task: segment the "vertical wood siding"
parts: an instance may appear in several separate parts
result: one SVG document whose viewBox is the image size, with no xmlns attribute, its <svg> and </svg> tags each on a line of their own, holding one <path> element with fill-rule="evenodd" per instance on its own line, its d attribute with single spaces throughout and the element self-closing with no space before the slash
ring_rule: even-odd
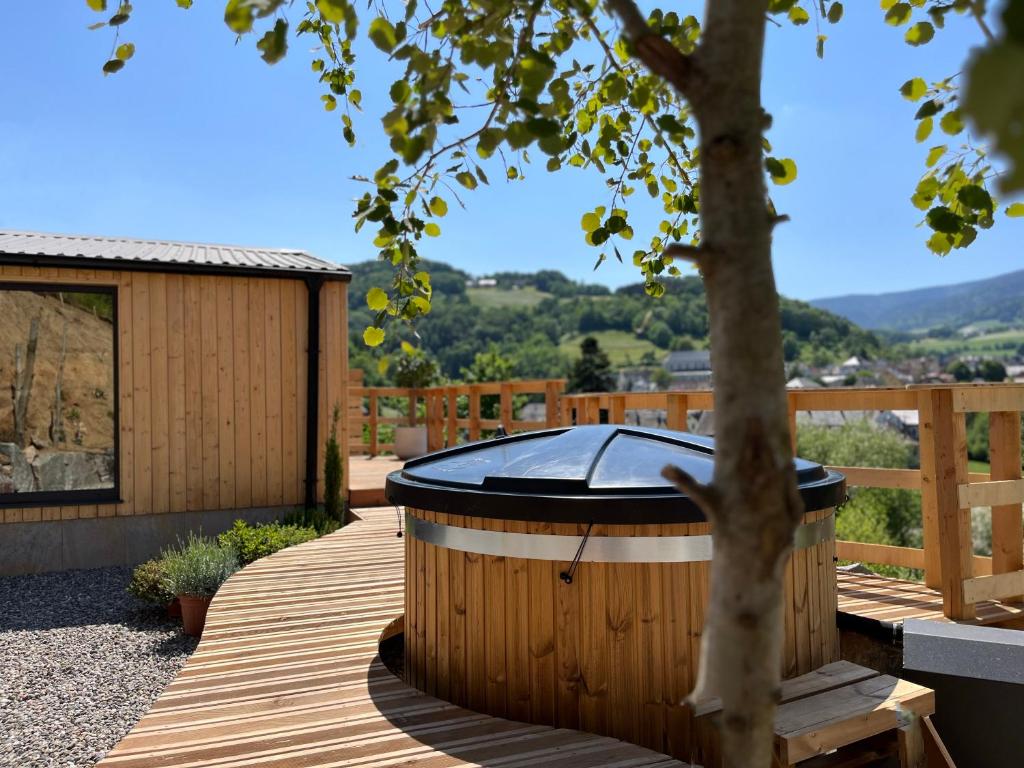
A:
<svg viewBox="0 0 1024 768">
<path fill-rule="evenodd" d="M 0 280 L 117 287 L 118 311 L 119 461 L 122 503 L 0 510 L 2 522 L 25 522 L 105 516 L 301 505 L 304 498 L 308 294 L 304 282 L 292 279 L 208 276 L 0 266 Z M 348 369 L 346 284 L 332 281 L 323 285 L 321 296 L 318 497 L 323 491 L 323 452 L 335 403 L 345 412 Z M 346 469 L 348 454 L 348 419 L 340 419 L 336 427 Z"/>
</svg>

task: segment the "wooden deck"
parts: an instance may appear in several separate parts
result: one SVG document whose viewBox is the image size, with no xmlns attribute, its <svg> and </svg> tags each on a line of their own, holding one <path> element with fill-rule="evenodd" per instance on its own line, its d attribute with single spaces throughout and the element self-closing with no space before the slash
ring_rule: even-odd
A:
<svg viewBox="0 0 1024 768">
<path fill-rule="evenodd" d="M 99 764 L 105 768 L 139 768 L 196 766 L 282 768 L 418 766 L 425 768 L 558 766 L 562 768 L 685 768 L 684 763 L 612 738 L 498 719 L 460 708 L 417 691 L 389 673 L 377 655 L 379 637 L 403 609 L 403 539 L 397 538 L 394 508 L 359 510 L 362 519 L 334 534 L 262 559 L 230 578 L 212 603 L 205 633 L 195 653 L 139 723 Z"/>
<path fill-rule="evenodd" d="M 372 457 L 355 455 L 349 458 L 349 503 L 354 508 L 382 506 L 388 504 L 384 494 L 385 481 L 388 473 L 402 468 L 404 462 L 393 456 L 382 456 Z"/>
<path fill-rule="evenodd" d="M 839 613 L 886 626 L 898 626 L 908 618 L 948 622 L 943 613 L 942 593 L 920 583 L 900 580 L 881 576 L 857 574 L 839 571 L 837 575 Z M 960 622 L 979 624 L 1000 624 L 1024 619 L 1024 604 L 1009 605 L 991 602 L 977 603 L 977 618 L 972 622 Z"/>
</svg>

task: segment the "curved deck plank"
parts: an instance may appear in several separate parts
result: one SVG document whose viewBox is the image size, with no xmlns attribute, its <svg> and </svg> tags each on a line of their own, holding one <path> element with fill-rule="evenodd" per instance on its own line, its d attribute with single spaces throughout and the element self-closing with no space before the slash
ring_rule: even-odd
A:
<svg viewBox="0 0 1024 768">
<path fill-rule="evenodd" d="M 264 558 L 236 574 L 222 587 L 211 606 L 204 635 L 195 653 L 132 731 L 99 764 L 105 768 L 191 767 L 195 766 L 283 768 L 418 766 L 424 768 L 554 766 L 561 768 L 685 768 L 683 763 L 631 744 L 591 734 L 520 723 L 479 714 L 426 695 L 404 684 L 384 667 L 376 653 L 381 632 L 403 609 L 403 540 L 395 537 L 395 510 L 385 509 L 359 510 L 361 520 L 336 533 Z"/>
</svg>

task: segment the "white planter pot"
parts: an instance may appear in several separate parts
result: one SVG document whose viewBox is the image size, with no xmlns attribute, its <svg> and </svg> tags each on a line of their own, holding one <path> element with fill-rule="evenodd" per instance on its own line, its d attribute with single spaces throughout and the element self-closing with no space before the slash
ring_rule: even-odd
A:
<svg viewBox="0 0 1024 768">
<path fill-rule="evenodd" d="M 423 426 L 395 426 L 394 452 L 397 457 L 403 460 L 419 457 L 427 452 L 427 428 Z"/>
</svg>

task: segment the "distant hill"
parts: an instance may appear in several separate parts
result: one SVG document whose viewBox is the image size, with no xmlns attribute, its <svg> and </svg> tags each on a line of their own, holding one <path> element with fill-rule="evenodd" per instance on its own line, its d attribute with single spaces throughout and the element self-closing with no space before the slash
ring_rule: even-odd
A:
<svg viewBox="0 0 1024 768">
<path fill-rule="evenodd" d="M 847 318 L 861 327 L 878 330 L 895 330 L 899 331 L 926 330 L 939 327 L 958 328 L 976 323 L 995 322 L 1024 326 L 1024 269 L 992 278 L 956 284 L 889 293 L 849 295 L 812 300 L 810 304 Z"/>
<path fill-rule="evenodd" d="M 565 376 L 570 360 L 578 356 L 580 340 L 589 334 L 597 337 L 616 366 L 656 365 L 673 349 L 701 348 L 707 345 L 708 319 L 703 283 L 695 276 L 666 280 L 666 294 L 658 300 L 647 296 L 641 283 L 624 286 L 610 292 L 606 287 L 576 282 L 551 269 L 532 273 L 498 273 L 490 276 L 485 286 L 465 272 L 439 262 L 426 262 L 434 291 L 433 310 L 413 331 L 400 325 L 392 326 L 382 347 L 372 352 L 362 344 L 363 329 L 375 318 L 364 300 L 369 287 L 392 284 L 392 267 L 375 260 L 351 265 L 353 276 L 350 293 L 351 366 L 365 370 L 368 384 L 384 383 L 387 375 L 378 371 L 377 357 L 395 352 L 403 338 L 413 341 L 436 358 L 444 375 L 456 380 L 473 364 L 477 354 L 492 350 L 512 361 L 516 377 L 535 378 Z M 878 357 L 884 350 L 879 338 L 838 315 L 781 296 L 780 306 L 786 361 L 802 361 L 815 366 L 839 361 L 851 355 Z"/>
</svg>

